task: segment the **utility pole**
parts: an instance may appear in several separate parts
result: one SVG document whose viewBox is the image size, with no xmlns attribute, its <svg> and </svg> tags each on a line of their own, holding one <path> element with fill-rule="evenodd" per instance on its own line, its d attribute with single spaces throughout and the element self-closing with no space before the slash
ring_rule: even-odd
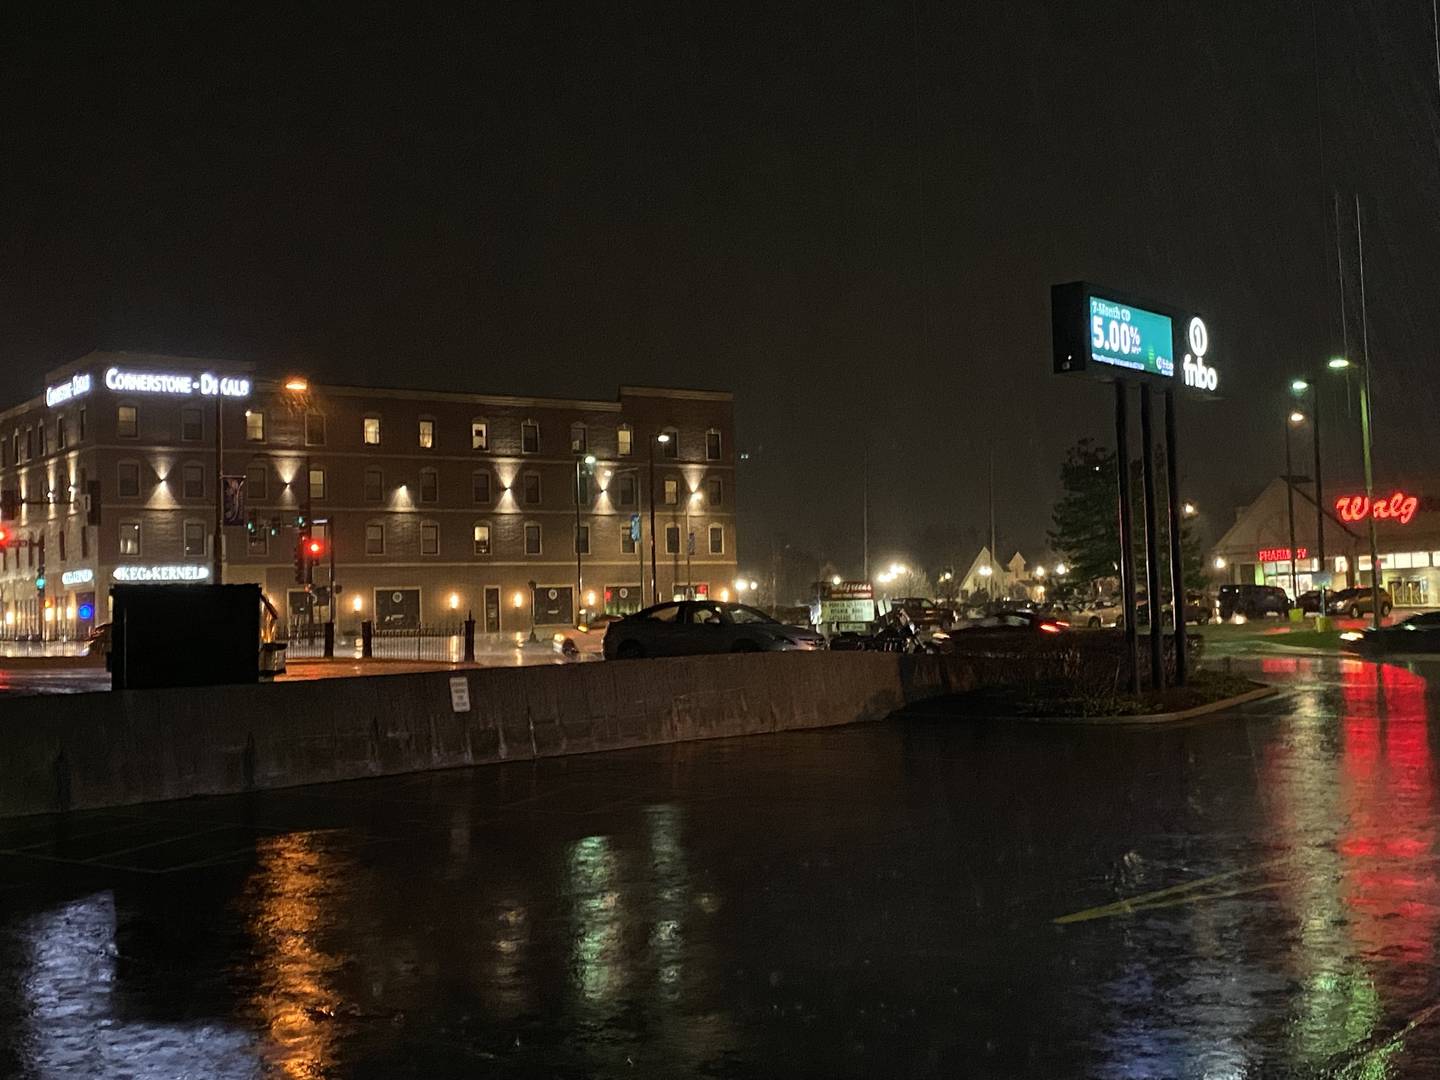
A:
<svg viewBox="0 0 1440 1080">
<path fill-rule="evenodd" d="M 1360 383 L 1360 397 L 1365 487 L 1368 506 L 1372 512 L 1367 513 L 1368 536 L 1371 566 L 1372 626 L 1378 630 L 1381 625 L 1380 571 L 1375 521 L 1373 510 L 1373 432 L 1371 410 L 1371 366 L 1368 351 L 1368 329 L 1363 248 L 1363 232 L 1360 201 L 1357 192 L 1355 196 L 1356 223 L 1363 367 Z"/>
<path fill-rule="evenodd" d="M 1291 589 L 1291 604 L 1298 603 L 1297 565 L 1298 553 L 1296 545 L 1294 502 L 1294 484 L 1291 442 L 1291 427 L 1298 422 L 1299 413 L 1292 413 L 1286 418 L 1285 431 L 1285 481 L 1286 485 Z"/>
<path fill-rule="evenodd" d="M 223 524 L 224 502 L 223 435 L 223 395 L 217 393 L 215 397 L 215 452 L 216 458 L 214 512 L 214 523 L 212 543 L 212 584 L 223 584 Z"/>
</svg>

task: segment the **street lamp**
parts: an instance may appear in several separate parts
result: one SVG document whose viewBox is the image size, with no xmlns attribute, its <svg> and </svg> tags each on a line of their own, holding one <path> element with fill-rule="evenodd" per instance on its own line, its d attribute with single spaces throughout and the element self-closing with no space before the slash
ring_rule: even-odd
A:
<svg viewBox="0 0 1440 1080">
<path fill-rule="evenodd" d="M 1292 410 L 1287 417 L 1288 422 L 1285 427 L 1285 478 L 1287 494 L 1287 511 L 1289 534 L 1289 555 L 1292 603 L 1298 603 L 1297 558 L 1294 510 L 1294 482 L 1291 445 L 1291 428 L 1305 421 L 1305 415 L 1297 410 Z"/>
<path fill-rule="evenodd" d="M 1198 509 L 1194 503 L 1186 501 L 1182 507 L 1182 512 L 1185 517 L 1195 517 L 1198 513 Z"/>
<path fill-rule="evenodd" d="M 580 542 L 582 523 L 582 468 L 594 469 L 597 459 L 592 453 L 576 457 L 574 494 L 575 500 L 575 524 L 573 544 L 576 558 L 576 584 L 574 600 L 575 607 L 579 610 L 583 598 L 582 548 Z M 583 609 L 572 612 L 576 617 L 577 624 L 583 621 Z"/>
<path fill-rule="evenodd" d="M 1358 391 L 1361 420 L 1362 450 L 1366 501 L 1367 507 L 1372 507 L 1374 497 L 1372 422 L 1370 410 L 1370 367 L 1367 361 L 1361 368 Z M 1381 622 L 1380 583 L 1378 548 L 1374 515 L 1366 513 L 1371 572 L 1372 626 L 1378 630 Z M 1329 360 L 1327 365 L 1331 370 L 1346 371 L 1355 365 L 1346 357 L 1338 356 Z"/>
<path fill-rule="evenodd" d="M 1297 397 L 1310 396 L 1311 409 L 1309 418 L 1311 422 L 1316 516 L 1316 549 L 1317 565 L 1322 575 L 1326 570 L 1325 518 L 1321 449 L 1319 387 L 1303 378 L 1294 378 L 1290 385 L 1291 393 Z M 1322 586 L 1320 598 L 1321 604 L 1320 615 L 1325 616 L 1325 590 Z"/>
<path fill-rule="evenodd" d="M 655 467 L 655 447 L 657 443 L 663 446 L 669 443 L 671 437 L 668 432 L 661 431 L 648 441 L 648 455 L 649 475 L 648 479 L 650 532 L 649 542 L 651 561 L 651 603 L 658 602 L 658 584 L 656 538 L 655 533 L 656 521 L 654 479 Z"/>
</svg>

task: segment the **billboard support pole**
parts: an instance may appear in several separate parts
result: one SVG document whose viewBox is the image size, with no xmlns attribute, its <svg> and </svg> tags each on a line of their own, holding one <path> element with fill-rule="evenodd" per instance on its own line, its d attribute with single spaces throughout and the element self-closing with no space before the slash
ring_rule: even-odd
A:
<svg viewBox="0 0 1440 1080">
<path fill-rule="evenodd" d="M 1174 685 L 1185 686 L 1187 679 L 1187 634 L 1184 603 L 1185 589 L 1182 540 L 1181 507 L 1178 477 L 1176 414 L 1174 389 L 1166 389 L 1165 396 L 1166 477 L 1168 496 L 1168 521 L 1171 588 L 1174 617 L 1174 644 L 1175 652 Z"/>
<path fill-rule="evenodd" d="M 1148 382 L 1140 385 L 1140 414 L 1142 442 L 1142 487 L 1145 536 L 1147 604 L 1149 616 L 1149 662 L 1151 691 L 1158 691 L 1164 687 L 1162 598 L 1158 556 L 1158 545 L 1152 416 L 1152 392 Z M 1172 598 L 1172 605 L 1179 605 L 1183 616 L 1183 597 Z"/>
<path fill-rule="evenodd" d="M 1123 381 L 1115 380 L 1115 400 L 1116 467 L 1118 476 L 1119 566 L 1121 584 L 1125 646 L 1124 665 L 1128 688 L 1133 692 L 1138 690 L 1136 611 L 1136 595 L 1133 564 L 1133 542 L 1131 497 L 1129 483 L 1129 455 L 1127 389 Z"/>
</svg>

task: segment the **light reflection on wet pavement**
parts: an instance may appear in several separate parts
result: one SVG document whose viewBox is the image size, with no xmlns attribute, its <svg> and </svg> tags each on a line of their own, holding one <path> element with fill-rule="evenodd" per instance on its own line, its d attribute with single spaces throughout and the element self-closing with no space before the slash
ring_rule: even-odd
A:
<svg viewBox="0 0 1440 1080">
<path fill-rule="evenodd" d="M 1256 668 L 1288 693 L 1235 714 L 1157 731 L 922 720 L 589 756 L 0 824 L 0 1076 L 409 1077 L 479 1076 L 1405 1077 L 1440 1076 L 1439 881 L 1435 856 L 1434 664 L 1411 668 L 1329 658 L 1265 657 Z"/>
</svg>

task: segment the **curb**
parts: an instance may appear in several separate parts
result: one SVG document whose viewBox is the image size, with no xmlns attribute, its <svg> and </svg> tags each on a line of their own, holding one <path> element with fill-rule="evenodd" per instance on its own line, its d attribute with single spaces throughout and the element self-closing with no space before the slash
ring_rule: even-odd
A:
<svg viewBox="0 0 1440 1080">
<path fill-rule="evenodd" d="M 1176 712 L 1143 715 L 1084 718 L 1049 717 L 1032 717 L 1022 718 L 1028 722 L 1102 726 L 1129 725 L 1156 725 L 1184 721 L 1245 704 L 1275 695 L 1280 691 L 1274 686 L 1264 686 L 1239 695 Z"/>
</svg>

